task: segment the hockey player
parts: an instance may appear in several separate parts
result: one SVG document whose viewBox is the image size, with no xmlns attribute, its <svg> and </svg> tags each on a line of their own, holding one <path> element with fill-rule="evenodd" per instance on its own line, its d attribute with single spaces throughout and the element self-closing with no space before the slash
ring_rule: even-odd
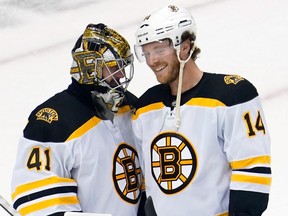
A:
<svg viewBox="0 0 288 216">
<path fill-rule="evenodd" d="M 191 215 L 200 216 L 260 216 L 265 210 L 267 206 L 271 180 L 270 157 L 270 140 L 259 96 L 254 86 L 247 80 L 237 75 L 215 74 L 201 71 L 195 62 L 200 50 L 195 44 L 196 30 L 194 19 L 186 9 L 172 5 L 155 11 L 146 17 L 137 30 L 135 52 L 138 59 L 145 62 L 154 73 L 160 84 L 149 89 L 140 97 L 132 124 L 145 180 L 146 192 L 149 201 L 148 208 L 153 210 L 153 202 L 157 216 Z"/>
<path fill-rule="evenodd" d="M 133 59 L 128 42 L 117 32 L 100 23 L 101 24 L 89 24 L 76 43 L 72 51 L 73 61 L 71 69 L 72 81 L 68 88 L 52 97 L 37 107 L 30 115 L 19 144 L 16 163 L 13 174 L 12 185 L 12 195 L 13 205 L 22 215 L 41 216 L 47 215 L 60 216 L 67 212 L 81 212 L 94 213 L 117 216 L 136 216 L 141 194 L 141 173 L 139 160 L 133 141 L 131 122 L 131 116 L 133 107 L 137 98 L 131 93 L 126 91 L 127 87 L 133 76 Z"/>
</svg>

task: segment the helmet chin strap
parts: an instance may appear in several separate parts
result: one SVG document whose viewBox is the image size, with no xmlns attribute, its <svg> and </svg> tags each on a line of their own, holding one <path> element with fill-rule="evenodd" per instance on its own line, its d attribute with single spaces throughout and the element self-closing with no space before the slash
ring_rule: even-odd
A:
<svg viewBox="0 0 288 216">
<path fill-rule="evenodd" d="M 189 61 L 195 48 L 195 44 L 190 51 L 189 56 L 186 58 L 188 59 L 182 60 L 180 57 L 181 46 L 178 46 L 176 49 L 176 51 L 177 57 L 180 63 L 179 74 L 178 87 L 177 91 L 176 104 L 176 109 L 175 107 L 176 113 L 176 120 L 175 124 L 177 132 L 180 126 L 181 121 L 180 116 L 180 109 L 181 95 L 183 79 L 183 72 L 185 64 Z"/>
</svg>

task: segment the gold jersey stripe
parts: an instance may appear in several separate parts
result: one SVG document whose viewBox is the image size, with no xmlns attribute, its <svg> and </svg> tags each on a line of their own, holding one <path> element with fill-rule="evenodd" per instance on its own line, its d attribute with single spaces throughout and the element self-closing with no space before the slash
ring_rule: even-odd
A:
<svg viewBox="0 0 288 216">
<path fill-rule="evenodd" d="M 250 158 L 242 160 L 230 162 L 232 169 L 240 169 L 255 165 L 256 164 L 264 164 L 269 165 L 271 164 L 271 160 L 270 156 L 266 155 L 264 156 L 262 156 Z"/>
<path fill-rule="evenodd" d="M 119 114 L 121 114 L 127 112 L 131 110 L 131 107 L 128 105 L 124 105 L 126 106 L 120 107 L 119 108 L 117 112 Z"/>
<path fill-rule="evenodd" d="M 142 183 L 141 188 L 144 192 L 146 189 L 145 182 L 145 178 L 143 176 L 142 178 Z"/>
<path fill-rule="evenodd" d="M 157 102 L 159 103 L 154 103 L 147 106 L 145 106 L 137 110 L 135 115 L 133 115 L 132 119 L 135 120 L 139 117 L 139 115 L 150 111 L 153 110 L 155 110 L 160 109 L 164 107 L 164 104 L 161 102 Z"/>
<path fill-rule="evenodd" d="M 22 214 L 20 215 L 24 215 L 41 210 L 52 206 L 59 205 L 72 205 L 79 204 L 79 202 L 76 196 L 71 196 L 69 197 L 60 197 L 47 200 L 46 200 L 24 207 L 18 211 Z"/>
<path fill-rule="evenodd" d="M 56 176 L 52 176 L 54 177 L 47 178 L 40 180 L 32 182 L 22 185 L 18 186 L 15 191 L 12 195 L 12 200 L 14 200 L 16 196 L 20 194 L 36 188 L 38 188 L 49 185 L 59 183 L 76 183 L 76 181 L 72 179 L 66 178 L 60 178 Z"/>
<path fill-rule="evenodd" d="M 195 105 L 198 106 L 207 107 L 211 107 L 226 106 L 225 104 L 218 100 L 209 98 L 193 98 L 187 102 L 186 105 L 195 106 Z"/>
<path fill-rule="evenodd" d="M 66 141 L 68 141 L 79 137 L 95 126 L 101 121 L 101 119 L 94 117 L 93 117 L 89 120 L 75 131 L 70 135 Z"/>
<path fill-rule="evenodd" d="M 199 106 L 210 107 L 227 106 L 225 104 L 218 100 L 209 98 L 193 98 L 187 102 L 186 105 L 195 106 L 195 105 Z M 160 109 L 164 107 L 164 104 L 161 102 L 156 102 L 158 103 L 151 104 L 147 106 L 140 108 L 133 117 L 133 120 L 136 120 L 140 114 L 142 114 L 149 111 L 154 110 Z"/>
<path fill-rule="evenodd" d="M 215 215 L 218 216 L 229 216 L 228 213 L 229 212 L 224 212 L 226 213 L 222 213 Z"/>
<path fill-rule="evenodd" d="M 235 182 L 239 182 L 254 183 L 259 184 L 266 185 L 270 186 L 271 184 L 271 177 L 264 177 L 256 176 L 244 175 L 236 174 L 232 174 L 231 179 L 231 181 Z"/>
</svg>

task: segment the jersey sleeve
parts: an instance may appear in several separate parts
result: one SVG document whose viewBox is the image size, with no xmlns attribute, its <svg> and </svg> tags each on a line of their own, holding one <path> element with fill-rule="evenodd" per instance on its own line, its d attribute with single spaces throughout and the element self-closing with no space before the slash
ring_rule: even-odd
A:
<svg viewBox="0 0 288 216">
<path fill-rule="evenodd" d="M 19 211 L 23 215 L 33 215 L 38 216 L 48 215 L 61 212 L 70 211 L 80 211 L 81 209 L 77 196 L 77 183 L 71 177 L 73 170 L 77 169 L 77 149 L 75 149 L 76 143 L 46 143 L 27 139 L 23 137 L 20 139 L 16 162 L 13 173 L 11 187 L 12 185 L 12 195 L 13 207 Z"/>
<path fill-rule="evenodd" d="M 237 215 L 240 213 L 245 213 L 249 215 L 261 215 L 267 207 L 271 182 L 270 151 L 270 138 L 259 96 L 245 102 L 228 107 L 225 113 L 222 130 L 224 145 L 224 150 L 226 154 L 232 170 L 231 177 L 229 211 L 231 215 Z"/>
<path fill-rule="evenodd" d="M 11 187 L 13 206 L 23 215 L 29 215 L 38 216 L 58 214 L 68 211 L 81 211 L 81 207 L 77 195 L 77 182 L 73 179 L 73 175 L 79 168 L 81 161 L 81 137 L 72 139 L 73 132 L 87 121 L 90 116 L 76 119 L 75 109 L 79 112 L 85 113 L 85 109 L 72 97 L 65 91 L 63 91 L 43 103 L 34 109 L 29 116 L 27 124 L 23 131 L 23 135 L 19 141 L 15 164 L 12 175 Z"/>
</svg>

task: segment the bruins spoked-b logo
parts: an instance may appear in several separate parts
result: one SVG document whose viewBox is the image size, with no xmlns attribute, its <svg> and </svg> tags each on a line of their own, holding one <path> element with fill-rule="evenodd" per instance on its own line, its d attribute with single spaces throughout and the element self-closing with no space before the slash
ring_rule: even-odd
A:
<svg viewBox="0 0 288 216">
<path fill-rule="evenodd" d="M 151 147 L 151 166 L 152 174 L 159 187 L 163 192 L 167 194 L 171 194 L 176 193 L 184 189 L 192 180 L 195 174 L 197 166 L 197 160 L 195 152 L 190 142 L 183 136 L 178 133 L 170 132 L 160 133 L 152 142 Z"/>
<path fill-rule="evenodd" d="M 136 204 L 140 198 L 141 192 L 141 185 L 142 177 L 139 160 L 138 155 L 134 148 L 123 142 L 118 148 L 114 156 L 114 160 L 113 175 L 114 185 L 118 193 L 122 199 L 130 203 Z"/>
</svg>

